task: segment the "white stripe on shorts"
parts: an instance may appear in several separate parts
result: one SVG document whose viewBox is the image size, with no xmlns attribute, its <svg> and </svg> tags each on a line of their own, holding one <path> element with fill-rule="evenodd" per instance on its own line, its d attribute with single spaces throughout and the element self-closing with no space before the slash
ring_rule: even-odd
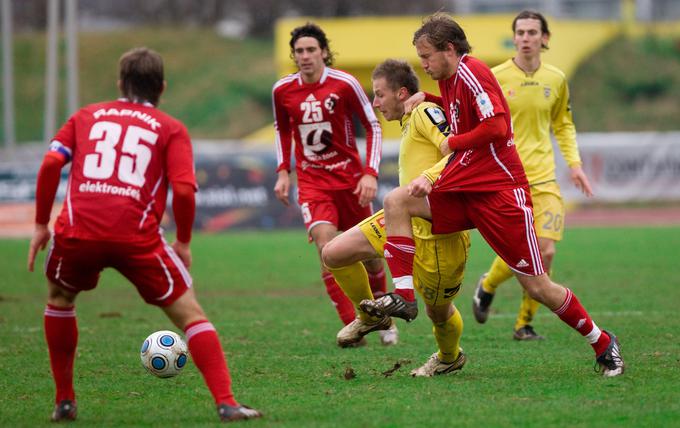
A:
<svg viewBox="0 0 680 428">
<path fill-rule="evenodd" d="M 525 229 L 526 236 L 534 271 L 534 275 L 540 275 L 543 273 L 541 257 L 539 248 L 533 225 L 533 219 L 532 210 L 526 206 L 526 195 L 523 188 L 517 188 L 513 190 L 518 206 L 524 211 Z"/>
</svg>

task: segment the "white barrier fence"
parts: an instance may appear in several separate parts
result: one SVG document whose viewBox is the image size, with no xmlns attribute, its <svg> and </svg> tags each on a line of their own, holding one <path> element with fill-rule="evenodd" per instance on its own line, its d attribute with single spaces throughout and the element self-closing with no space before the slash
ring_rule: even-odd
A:
<svg viewBox="0 0 680 428">
<path fill-rule="evenodd" d="M 595 198 L 586 198 L 569 182 L 569 171 L 559 155 L 557 165 L 557 176 L 566 202 L 571 205 L 579 205 L 617 203 L 680 202 L 680 132 L 667 133 L 625 133 L 605 134 L 585 133 L 579 135 L 579 144 L 585 170 L 592 182 Z M 273 188 L 276 179 L 274 150 L 264 146 L 252 148 L 236 142 L 218 142 L 196 141 L 196 168 L 200 186 L 198 197 L 195 229 L 211 233 L 234 228 L 258 228 L 265 229 L 303 226 L 297 206 L 286 208 L 274 197 Z M 0 236 L 28 236 L 33 228 L 35 179 L 46 145 L 19 145 L 10 158 L 7 152 L 0 151 Z M 385 141 L 376 208 L 381 207 L 382 197 L 398 184 L 397 156 L 398 141 Z M 62 179 L 56 201 L 61 201 L 65 192 L 66 179 Z M 56 216 L 60 204 L 56 204 L 52 219 Z M 172 221 L 165 225 L 171 227 Z"/>
<path fill-rule="evenodd" d="M 660 133 L 650 132 L 646 133 L 585 133 L 577 135 L 584 168 L 590 179 L 595 193 L 595 198 L 587 199 L 570 183 L 568 169 L 560 157 L 557 174 L 566 201 L 582 203 L 610 203 L 668 201 L 680 201 L 680 132 Z"/>
</svg>

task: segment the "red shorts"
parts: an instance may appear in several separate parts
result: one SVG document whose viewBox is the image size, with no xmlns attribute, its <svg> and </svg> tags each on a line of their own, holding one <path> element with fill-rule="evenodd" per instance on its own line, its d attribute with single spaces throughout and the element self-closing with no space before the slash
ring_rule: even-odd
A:
<svg viewBox="0 0 680 428">
<path fill-rule="evenodd" d="M 60 237 L 56 234 L 48 254 L 45 266 L 46 276 L 50 281 L 71 292 L 78 292 L 94 289 L 97 285 L 100 274 L 104 268 L 111 267 L 118 271 L 134 284 L 140 294 L 147 303 L 158 306 L 167 306 L 183 295 L 192 283 L 192 278 L 181 260 L 170 246 L 160 237 L 153 242 L 143 244 L 132 244 L 124 242 L 116 242 L 94 241 Z"/>
<path fill-rule="evenodd" d="M 508 265 L 512 270 L 531 276 L 542 275 L 544 271 L 533 222 L 532 204 L 528 186 L 513 189 L 489 192 L 431 192 L 428 198 L 432 214 L 432 232 L 438 234 L 455 232 L 473 228 L 477 228 L 482 236 L 493 249 Z"/>
<path fill-rule="evenodd" d="M 306 189 L 299 191 L 298 199 L 302 213 L 303 220 L 308 233 L 310 232 L 313 227 L 321 223 L 326 223 L 333 224 L 338 230 L 345 231 L 372 215 L 373 212 L 371 204 L 364 207 L 360 206 L 358 200 L 358 195 L 353 194 L 353 189 L 337 190 L 328 190 Z"/>
</svg>

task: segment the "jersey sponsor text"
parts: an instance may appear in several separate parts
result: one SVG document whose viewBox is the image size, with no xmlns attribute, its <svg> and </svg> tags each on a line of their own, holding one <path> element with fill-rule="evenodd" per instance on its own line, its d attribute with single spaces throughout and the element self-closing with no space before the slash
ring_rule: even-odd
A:
<svg viewBox="0 0 680 428">
<path fill-rule="evenodd" d="M 101 108 L 93 113 L 93 118 L 98 119 L 104 116 L 108 116 L 129 117 L 136 118 L 146 123 L 154 130 L 160 129 L 161 125 L 154 117 L 146 113 L 141 112 L 137 110 L 129 109 L 105 108 Z"/>
<path fill-rule="evenodd" d="M 136 200 L 140 200 L 140 190 L 130 186 L 124 187 L 111 185 L 107 183 L 103 183 L 99 181 L 93 182 L 89 181 L 82 183 L 78 186 L 79 192 L 88 193 L 94 193 L 116 195 L 130 197 Z"/>
</svg>

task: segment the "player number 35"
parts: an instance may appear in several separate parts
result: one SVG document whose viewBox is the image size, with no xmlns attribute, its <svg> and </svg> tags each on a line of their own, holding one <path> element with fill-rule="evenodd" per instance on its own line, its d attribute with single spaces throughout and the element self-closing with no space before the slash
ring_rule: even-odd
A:
<svg viewBox="0 0 680 428">
<path fill-rule="evenodd" d="M 140 143 L 143 142 L 152 145 L 156 143 L 159 135 L 149 130 L 135 126 L 129 126 L 125 131 L 118 167 L 117 176 L 120 181 L 135 186 L 141 187 L 145 182 L 145 173 L 150 161 L 152 153 L 149 147 Z M 90 131 L 89 139 L 96 141 L 95 152 L 85 156 L 83 170 L 83 175 L 88 178 L 97 179 L 108 179 L 113 175 L 116 162 L 117 153 L 115 149 L 121 139 L 123 132 L 123 126 L 117 123 L 106 121 L 95 122 Z"/>
</svg>

